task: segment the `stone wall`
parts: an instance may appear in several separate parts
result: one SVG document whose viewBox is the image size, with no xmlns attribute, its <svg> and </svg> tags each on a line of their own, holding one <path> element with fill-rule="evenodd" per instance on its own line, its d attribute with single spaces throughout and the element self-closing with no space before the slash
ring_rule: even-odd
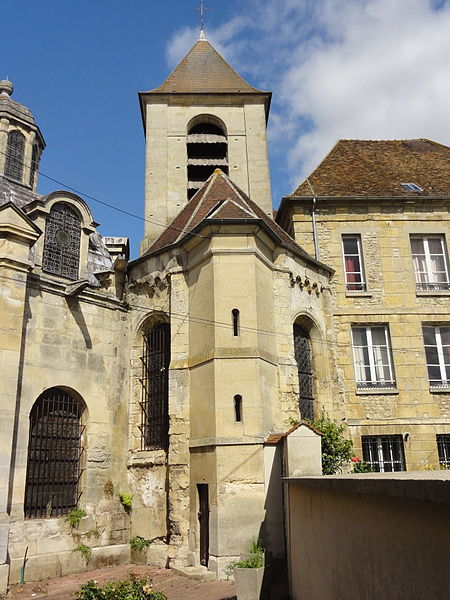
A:
<svg viewBox="0 0 450 600">
<path fill-rule="evenodd" d="M 450 305 L 450 292 L 416 292 L 410 241 L 411 234 L 442 234 L 448 242 L 450 232 L 448 208 L 446 201 L 433 200 L 433 206 L 419 199 L 401 203 L 397 200 L 379 202 L 360 199 L 350 202 L 329 199 L 318 202 L 316 214 L 320 259 L 337 271 L 331 281 L 331 294 L 334 334 L 327 342 L 336 359 L 336 398 L 334 408 L 335 418 L 346 420 L 357 451 L 361 449 L 361 435 L 386 434 L 409 434 L 405 449 L 407 469 L 415 469 L 438 464 L 436 433 L 449 433 L 450 422 L 448 409 L 450 393 L 447 389 L 430 389 L 423 341 L 422 324 L 447 325 Z M 351 325 L 379 325 L 388 325 L 396 384 L 393 390 L 356 390 L 351 333 Z M 360 234 L 361 240 L 367 289 L 363 291 L 346 291 L 342 245 L 342 234 Z M 299 204 L 294 208 L 293 218 L 296 241 L 308 251 L 313 252 L 314 246 L 311 225 L 310 206 Z"/>
</svg>

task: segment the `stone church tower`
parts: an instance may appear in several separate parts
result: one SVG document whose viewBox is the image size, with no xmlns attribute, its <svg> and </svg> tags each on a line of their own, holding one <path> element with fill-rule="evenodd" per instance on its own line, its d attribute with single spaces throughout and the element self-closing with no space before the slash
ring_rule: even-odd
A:
<svg viewBox="0 0 450 600">
<path fill-rule="evenodd" d="M 205 38 L 202 31 L 201 37 L 164 83 L 155 89 L 139 94 L 141 110 L 146 140 L 145 235 L 142 247 L 143 252 L 160 233 L 162 224 L 167 225 L 202 185 L 216 168 L 221 168 L 249 197 L 258 198 L 258 203 L 267 215 L 271 216 L 272 208 L 266 134 L 266 125 L 270 108 L 271 93 L 258 90 L 246 83 L 218 53 Z"/>
</svg>

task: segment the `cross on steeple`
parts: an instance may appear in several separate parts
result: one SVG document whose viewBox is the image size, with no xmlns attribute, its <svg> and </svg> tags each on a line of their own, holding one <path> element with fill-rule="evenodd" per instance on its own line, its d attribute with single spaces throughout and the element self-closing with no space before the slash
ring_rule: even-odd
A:
<svg viewBox="0 0 450 600">
<path fill-rule="evenodd" d="M 201 0 L 200 5 L 196 10 L 199 11 L 200 15 L 200 39 L 205 39 L 204 31 L 205 25 L 205 12 L 209 10 L 209 9 L 205 7 L 204 0 Z"/>
</svg>

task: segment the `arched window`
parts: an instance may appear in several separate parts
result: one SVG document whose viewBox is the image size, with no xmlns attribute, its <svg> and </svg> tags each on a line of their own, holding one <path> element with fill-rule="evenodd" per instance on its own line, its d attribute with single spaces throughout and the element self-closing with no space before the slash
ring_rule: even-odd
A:
<svg viewBox="0 0 450 600">
<path fill-rule="evenodd" d="M 239 336 L 239 317 L 240 313 L 238 309 L 233 309 L 232 312 L 233 333 L 233 336 Z"/>
<path fill-rule="evenodd" d="M 168 391 L 170 356 L 170 325 L 166 323 L 158 323 L 143 335 L 142 370 L 141 433 L 141 449 L 167 449 L 168 443 L 169 415 L 168 410 Z"/>
<path fill-rule="evenodd" d="M 299 384 L 299 406 L 301 418 L 308 420 L 314 420 L 313 376 L 312 368 L 311 345 L 309 335 L 301 326 L 294 324 L 293 332 L 294 336 L 294 345 L 295 359 L 297 363 Z"/>
<path fill-rule="evenodd" d="M 57 203 L 52 208 L 46 220 L 46 224 L 43 257 L 43 271 L 69 278 L 74 280 L 78 279 L 80 248 L 81 224 L 80 219 L 76 212 L 67 203 Z"/>
<path fill-rule="evenodd" d="M 81 458 L 83 450 L 82 437 L 84 428 L 81 421 L 83 410 L 83 403 L 61 388 L 51 388 L 42 394 L 35 403 L 30 414 L 30 423 L 24 512 L 27 518 L 37 518 L 64 515 L 77 506 L 80 494 L 79 485 L 81 470 Z"/>
<path fill-rule="evenodd" d="M 23 176 L 25 141 L 25 136 L 17 130 L 13 130 L 8 133 L 5 164 L 5 175 L 17 181 L 22 182 Z"/>
<path fill-rule="evenodd" d="M 228 175 L 227 140 L 227 135 L 220 123 L 215 118 L 204 115 L 202 121 L 196 123 L 188 130 L 187 143 L 187 152 L 188 162 L 187 166 L 188 180 L 188 186 L 187 193 L 189 201 L 193 196 L 214 171 L 216 168 L 220 168 Z"/>
</svg>

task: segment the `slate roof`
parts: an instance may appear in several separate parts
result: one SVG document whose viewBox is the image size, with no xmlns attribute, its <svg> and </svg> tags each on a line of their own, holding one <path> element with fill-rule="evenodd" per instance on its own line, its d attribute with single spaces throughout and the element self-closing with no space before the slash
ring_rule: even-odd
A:
<svg viewBox="0 0 450 600">
<path fill-rule="evenodd" d="M 0 174 L 0 206 L 1 206 L 11 201 L 16 207 L 21 208 L 34 201 L 43 198 L 43 196 L 34 192 L 28 188 L 7 178 Z"/>
<path fill-rule="evenodd" d="M 249 85 L 221 56 L 206 39 L 202 39 L 197 42 L 161 86 L 148 92 L 149 94 L 162 93 L 245 93 L 268 94 Z"/>
<path fill-rule="evenodd" d="M 425 139 L 379 141 L 367 140 L 340 140 L 308 178 L 316 196 L 356 197 L 383 197 L 450 196 L 450 147 Z M 308 183 L 305 179 L 294 192 L 293 196 L 305 196 L 311 198 L 313 194 Z M 423 192 L 404 190 L 401 183 L 414 183 L 422 188 Z"/>
<path fill-rule="evenodd" d="M 155 254 L 169 247 L 181 243 L 191 234 L 199 230 L 202 224 L 215 223 L 219 221 L 224 221 L 248 223 L 253 221 L 263 227 L 281 245 L 311 261 L 318 262 L 309 255 L 279 226 L 237 186 L 229 178 L 221 169 L 216 169 L 200 190 L 192 198 L 146 252 L 144 255 Z M 323 265 L 328 271 L 330 269 Z"/>
</svg>

